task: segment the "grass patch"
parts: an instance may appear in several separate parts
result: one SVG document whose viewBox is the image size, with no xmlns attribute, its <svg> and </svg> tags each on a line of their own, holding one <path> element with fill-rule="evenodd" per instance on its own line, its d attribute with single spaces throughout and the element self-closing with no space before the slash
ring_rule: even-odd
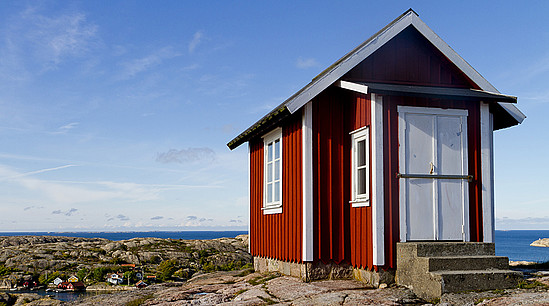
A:
<svg viewBox="0 0 549 306">
<path fill-rule="evenodd" d="M 526 289 L 543 288 L 545 289 L 549 288 L 547 285 L 536 280 L 537 281 L 529 281 L 523 280 L 519 282 L 517 287 L 521 289 Z"/>
<path fill-rule="evenodd" d="M 247 289 L 242 289 L 240 290 L 235 293 L 235 297 L 249 290 Z"/>
<path fill-rule="evenodd" d="M 277 303 L 273 300 L 272 299 L 259 296 L 256 296 L 260 299 L 265 302 L 266 305 L 272 305 Z"/>
<path fill-rule="evenodd" d="M 152 294 L 150 294 L 131 301 L 125 304 L 125 306 L 138 306 L 142 305 L 148 300 L 153 298 L 155 296 Z"/>
<path fill-rule="evenodd" d="M 235 276 L 239 277 L 242 277 L 250 274 L 255 272 L 255 270 L 253 269 L 248 269 L 244 270 Z"/>
<path fill-rule="evenodd" d="M 272 279 L 279 277 L 279 275 L 274 273 L 266 276 L 259 276 L 252 279 L 247 282 L 253 286 L 260 284 L 263 284 Z"/>
</svg>

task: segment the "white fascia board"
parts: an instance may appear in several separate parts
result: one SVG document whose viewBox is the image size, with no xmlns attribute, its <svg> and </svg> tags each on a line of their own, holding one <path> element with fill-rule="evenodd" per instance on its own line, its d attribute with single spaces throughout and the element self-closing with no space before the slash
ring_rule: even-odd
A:
<svg viewBox="0 0 549 306">
<path fill-rule="evenodd" d="M 372 170 L 371 168 L 372 177 L 371 181 L 372 187 L 371 203 L 372 207 L 373 251 L 373 264 L 377 266 L 381 266 L 385 265 L 384 240 L 384 193 L 383 144 L 383 97 L 375 94 L 371 94 L 371 136 L 372 153 L 371 157 L 372 163 Z"/>
<path fill-rule="evenodd" d="M 411 17 L 413 26 L 429 41 L 453 63 L 467 76 L 484 91 L 499 93 L 501 93 L 490 83 L 477 71 L 444 41 L 432 30 L 416 15 L 412 13 Z M 499 102 L 497 103 L 505 109 L 518 123 L 521 123 L 526 117 L 515 105 L 510 103 Z"/>
<path fill-rule="evenodd" d="M 324 73 L 308 85 L 298 94 L 291 100 L 285 104 L 290 113 L 293 113 L 315 97 L 324 90 L 338 80 L 349 71 L 369 56 L 411 24 L 412 20 L 412 16 L 416 16 L 414 12 L 410 12 L 372 39 L 358 50 L 347 56 L 330 70 Z"/>
<path fill-rule="evenodd" d="M 522 123 L 523 121 L 526 117 L 514 104 L 503 102 L 498 102 L 498 104 L 512 116 L 518 123 Z"/>
<path fill-rule="evenodd" d="M 306 262 L 313 261 L 314 249 L 313 241 L 314 242 L 313 224 L 314 220 L 313 215 L 313 153 L 312 149 L 313 143 L 312 120 L 312 106 L 310 102 L 304 105 L 302 119 L 302 169 L 303 173 L 302 178 L 302 197 L 303 201 L 302 206 L 303 212 L 302 229 L 303 231 L 302 260 Z"/>
<path fill-rule="evenodd" d="M 356 83 L 340 80 L 335 83 L 336 86 L 341 88 L 345 89 L 364 94 L 368 94 L 368 86 Z"/>
</svg>

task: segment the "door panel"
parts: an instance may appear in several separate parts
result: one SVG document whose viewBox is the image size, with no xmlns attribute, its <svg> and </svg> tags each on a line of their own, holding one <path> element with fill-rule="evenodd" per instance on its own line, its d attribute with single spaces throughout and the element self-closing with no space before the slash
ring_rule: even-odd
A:
<svg viewBox="0 0 549 306">
<path fill-rule="evenodd" d="M 434 183 L 432 179 L 408 179 L 409 181 L 408 186 L 407 184 L 409 197 L 407 206 L 408 224 L 407 232 L 410 240 L 435 240 L 434 221 L 435 212 L 433 204 L 434 190 Z M 426 203 L 430 203 L 432 205 L 426 205 Z"/>
</svg>

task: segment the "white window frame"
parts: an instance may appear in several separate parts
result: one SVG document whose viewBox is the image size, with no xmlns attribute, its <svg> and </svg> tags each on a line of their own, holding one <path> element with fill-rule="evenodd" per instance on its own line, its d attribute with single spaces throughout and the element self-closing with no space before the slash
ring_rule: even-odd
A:
<svg viewBox="0 0 549 306">
<path fill-rule="evenodd" d="M 282 167 L 283 160 L 282 155 L 283 150 L 282 143 L 282 128 L 279 127 L 263 136 L 264 146 L 264 161 L 263 186 L 264 184 L 263 193 L 263 207 L 262 209 L 264 214 L 271 214 L 282 213 L 282 200 L 283 196 L 282 191 L 282 180 L 283 176 Z M 279 174 L 279 186 L 278 190 L 279 196 L 279 200 L 277 201 L 274 200 L 276 182 L 274 178 L 276 170 L 273 165 L 272 177 L 273 199 L 270 203 L 268 200 L 268 163 L 272 162 L 274 166 L 277 159 L 275 159 L 275 153 L 273 150 L 273 160 L 271 161 L 268 160 L 268 148 L 269 144 L 273 143 L 274 144 L 276 140 L 279 140 L 279 164 L 278 168 Z"/>
<path fill-rule="evenodd" d="M 353 131 L 350 133 L 352 138 L 352 177 L 351 181 L 352 185 L 352 199 L 350 202 L 352 205 L 352 207 L 362 207 L 370 205 L 370 164 L 369 160 L 370 150 L 369 127 L 364 127 Z M 361 141 L 365 141 L 365 165 L 360 167 L 365 167 L 366 171 L 366 194 L 358 194 L 358 190 L 357 186 L 358 182 L 358 155 L 357 144 Z"/>
</svg>

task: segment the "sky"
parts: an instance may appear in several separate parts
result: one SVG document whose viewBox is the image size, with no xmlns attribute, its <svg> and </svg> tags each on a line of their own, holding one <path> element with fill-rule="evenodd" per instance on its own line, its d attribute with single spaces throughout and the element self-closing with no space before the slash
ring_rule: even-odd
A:
<svg viewBox="0 0 549 306">
<path fill-rule="evenodd" d="M 502 93 L 518 96 L 518 107 L 528 116 L 522 125 L 495 132 L 496 229 L 549 229 L 549 163 L 546 158 L 549 147 L 546 119 L 549 110 L 549 1 L 481 1 L 65 1 L 0 1 L 0 231 L 133 231 L 156 230 L 248 230 L 248 184 L 247 145 L 231 151 L 225 146 L 229 141 L 305 85 L 320 72 L 411 7 L 419 14 L 421 19 Z"/>
</svg>

